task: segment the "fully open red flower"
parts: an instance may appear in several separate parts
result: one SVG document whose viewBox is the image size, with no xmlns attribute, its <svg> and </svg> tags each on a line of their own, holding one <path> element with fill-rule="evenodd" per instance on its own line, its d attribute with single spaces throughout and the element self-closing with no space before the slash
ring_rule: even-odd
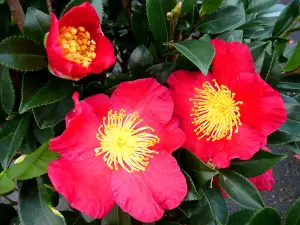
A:
<svg viewBox="0 0 300 225">
<path fill-rule="evenodd" d="M 183 147 L 193 152 L 202 160 L 206 162 L 210 161 L 214 165 L 220 168 L 225 168 L 229 166 L 231 159 L 236 158 L 243 160 L 248 160 L 262 147 L 266 145 L 266 137 L 270 134 L 278 129 L 285 121 L 287 117 L 285 108 L 279 92 L 272 89 L 255 71 L 254 64 L 249 49 L 246 44 L 238 43 L 229 43 L 216 39 L 211 42 L 215 46 L 216 54 L 212 63 L 212 73 L 205 76 L 200 72 L 177 71 L 170 75 L 168 82 L 175 105 L 174 112 L 180 121 L 180 126 L 186 134 L 186 140 Z"/>
<path fill-rule="evenodd" d="M 46 43 L 46 49 L 48 57 L 50 69 L 55 75 L 66 79 L 77 80 L 91 73 L 100 73 L 115 63 L 114 49 L 109 39 L 105 37 L 101 29 L 99 18 L 96 11 L 90 3 L 86 2 L 78 6 L 71 8 L 59 21 L 53 13 L 51 16 L 51 24 Z"/>
<path fill-rule="evenodd" d="M 169 90 L 151 78 L 121 83 L 110 97 L 100 94 L 87 98 L 79 103 L 77 92 L 73 96 L 76 108 L 66 116 L 66 129 L 61 136 L 54 138 L 50 143 L 50 149 L 61 154 L 62 158 L 51 163 L 48 169 L 48 173 L 55 188 L 60 193 L 68 200 L 73 207 L 95 218 L 100 218 L 106 215 L 116 202 L 125 211 L 138 220 L 146 222 L 152 222 L 162 218 L 164 211 L 177 207 L 186 195 L 187 191 L 187 185 L 184 177 L 176 161 L 170 153 L 180 147 L 185 140 L 185 134 L 178 128 L 179 122 L 173 115 L 173 102 Z"/>
</svg>

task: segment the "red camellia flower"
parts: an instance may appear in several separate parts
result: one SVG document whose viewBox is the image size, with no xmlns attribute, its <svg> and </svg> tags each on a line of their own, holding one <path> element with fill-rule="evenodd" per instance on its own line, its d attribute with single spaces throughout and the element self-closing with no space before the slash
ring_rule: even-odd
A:
<svg viewBox="0 0 300 225">
<path fill-rule="evenodd" d="M 172 151 L 180 147 L 185 140 L 185 135 L 179 127 L 179 121 L 173 115 L 173 103 L 169 90 L 152 78 L 121 83 L 113 93 L 111 98 L 103 94 L 95 95 L 87 98 L 79 103 L 77 92 L 72 96 L 75 103 L 75 109 L 66 116 L 66 129 L 61 136 L 54 138 L 50 143 L 50 149 L 61 154 L 62 158 L 50 163 L 48 173 L 55 188 L 60 193 L 70 202 L 71 206 L 94 218 L 101 218 L 109 212 L 115 203 L 119 205 L 121 209 L 140 221 L 147 222 L 152 222 L 162 218 L 165 210 L 169 210 L 178 206 L 184 198 L 187 192 L 187 185 L 184 177 L 176 161 L 171 155 Z"/>
<path fill-rule="evenodd" d="M 167 82 L 170 87 L 170 91 L 175 104 L 174 113 L 180 120 L 180 126 L 186 135 L 186 140 L 183 147 L 193 152 L 203 161 L 212 163 L 215 167 L 224 168 L 229 166 L 231 159 L 238 158 L 242 160 L 248 160 L 262 147 L 266 145 L 266 137 L 270 134 L 275 131 L 285 122 L 287 117 L 285 108 L 279 92 L 274 90 L 256 73 L 251 54 L 247 45 L 237 42 L 229 43 L 216 39 L 211 41 L 215 48 L 216 54 L 212 63 L 212 73 L 205 76 L 200 72 L 177 71 L 171 74 Z"/>
<path fill-rule="evenodd" d="M 51 16 L 51 24 L 46 43 L 46 49 L 48 57 L 50 70 L 57 76 L 67 79 L 77 80 L 91 73 L 100 73 L 105 69 L 113 65 L 116 59 L 114 55 L 114 49 L 109 39 L 105 37 L 101 29 L 99 18 L 96 11 L 90 3 L 86 2 L 78 6 L 71 8 L 59 21 L 53 13 Z"/>
</svg>

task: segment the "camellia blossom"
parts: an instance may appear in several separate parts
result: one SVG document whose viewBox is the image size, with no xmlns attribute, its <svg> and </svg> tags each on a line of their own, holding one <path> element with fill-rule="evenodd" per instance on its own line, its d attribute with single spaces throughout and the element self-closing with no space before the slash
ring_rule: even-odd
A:
<svg viewBox="0 0 300 225">
<path fill-rule="evenodd" d="M 46 43 L 46 47 L 49 63 L 49 68 L 55 75 L 66 79 L 77 80 L 91 73 L 100 73 L 104 70 L 113 65 L 116 59 L 114 53 L 114 49 L 109 39 L 105 37 L 101 29 L 99 18 L 96 11 L 90 3 L 86 2 L 78 6 L 71 8 L 59 21 L 52 12 L 50 30 L 47 37 Z"/>
<path fill-rule="evenodd" d="M 185 178 L 176 161 L 171 155 L 172 151 L 179 148 L 185 140 L 185 136 L 182 130 L 178 128 L 179 120 L 172 116 L 174 103 L 167 88 L 161 85 L 153 77 L 134 81 L 121 83 L 112 94 L 111 98 L 103 94 L 94 95 L 80 102 L 78 98 L 78 93 L 73 94 L 75 109 L 66 116 L 66 130 L 59 136 L 51 140 L 50 149 L 61 154 L 62 158 L 50 163 L 48 170 L 49 176 L 56 190 L 64 196 L 73 207 L 94 218 L 102 218 L 110 211 L 115 203 L 123 210 L 138 220 L 145 222 L 152 222 L 161 219 L 165 210 L 169 210 L 178 206 L 184 198 L 187 192 L 187 186 Z"/>
<path fill-rule="evenodd" d="M 247 45 L 237 42 L 229 43 L 215 38 L 212 43 L 215 48 L 216 53 L 212 63 L 212 72 L 205 76 L 200 72 L 177 71 L 170 75 L 167 82 L 170 87 L 170 91 L 175 104 L 174 111 L 175 116 L 179 118 L 180 122 L 180 126 L 186 135 L 186 140 L 183 147 L 193 152 L 202 160 L 210 163 L 219 168 L 227 168 L 230 164 L 230 160 L 236 158 L 243 160 L 248 160 L 262 147 L 266 145 L 267 136 L 275 131 L 286 121 L 287 117 L 285 108 L 279 92 L 273 89 L 256 73 L 251 54 Z"/>
</svg>

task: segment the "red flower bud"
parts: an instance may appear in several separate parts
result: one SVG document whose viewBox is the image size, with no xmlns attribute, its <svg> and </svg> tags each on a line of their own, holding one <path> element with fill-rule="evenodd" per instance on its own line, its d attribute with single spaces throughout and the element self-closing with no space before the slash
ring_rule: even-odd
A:
<svg viewBox="0 0 300 225">
<path fill-rule="evenodd" d="M 78 80 L 91 73 L 99 73 L 113 65 L 116 59 L 114 53 L 114 49 L 109 39 L 105 37 L 101 29 L 100 20 L 96 11 L 90 3 L 86 2 L 78 6 L 74 7 L 70 10 L 69 10 L 59 21 L 53 13 L 51 16 L 51 24 L 46 43 L 46 47 L 49 63 L 49 67 L 54 75 L 65 79 Z"/>
</svg>

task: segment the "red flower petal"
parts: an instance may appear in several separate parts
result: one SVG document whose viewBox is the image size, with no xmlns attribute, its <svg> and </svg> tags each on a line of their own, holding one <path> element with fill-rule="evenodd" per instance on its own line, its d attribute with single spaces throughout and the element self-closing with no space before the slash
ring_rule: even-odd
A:
<svg viewBox="0 0 300 225">
<path fill-rule="evenodd" d="M 111 210 L 114 204 L 110 183 L 111 181 L 111 171 L 101 158 L 95 158 L 97 157 L 86 160 L 78 161 L 70 161 L 64 158 L 56 160 L 50 163 L 48 169 L 48 174 L 56 190 L 66 198 L 72 207 L 94 218 L 102 218 Z"/>
<path fill-rule="evenodd" d="M 75 109 L 68 114 L 66 118 L 66 124 L 67 128 L 61 135 L 55 138 L 50 141 L 50 149 L 59 153 L 63 156 L 71 160 L 80 160 L 89 158 L 95 156 L 94 148 L 99 147 L 99 142 L 96 138 L 96 135 L 100 122 L 95 113 L 93 109 L 89 104 L 84 101 L 80 102 L 78 100 L 78 95 L 76 92 L 73 97 L 75 104 Z"/>
<path fill-rule="evenodd" d="M 235 42 L 226 42 L 219 39 L 215 39 L 211 41 L 211 42 L 215 48 L 216 52 L 215 56 L 212 63 L 212 74 L 219 84 L 222 84 L 227 86 L 230 81 L 235 78 L 238 74 L 243 73 L 255 73 L 255 68 L 250 50 L 246 44 Z"/>
<path fill-rule="evenodd" d="M 92 106 L 94 111 L 96 115 L 99 119 L 101 122 L 103 117 L 107 117 L 109 109 L 109 98 L 107 95 L 101 94 L 96 94 L 98 95 L 94 95 L 85 99 L 84 102 L 85 102 Z"/>
<path fill-rule="evenodd" d="M 169 123 L 158 135 L 160 139 L 160 142 L 154 146 L 154 149 L 158 151 L 163 150 L 169 152 L 171 152 L 179 148 L 185 141 L 185 135 L 181 129 L 179 127 L 179 121 L 177 118 L 173 117 Z"/>
<path fill-rule="evenodd" d="M 145 124 L 155 129 L 155 132 L 159 132 L 162 128 L 166 126 L 171 119 L 173 111 L 173 101 L 171 97 L 170 93 L 167 88 L 158 83 L 155 79 L 151 78 L 147 78 L 128 82 L 121 83 L 116 89 L 113 93 L 110 99 L 111 109 L 116 110 L 124 109 L 127 114 L 134 113 L 132 112 L 137 111 L 142 119 L 143 119 Z"/>
<path fill-rule="evenodd" d="M 112 188 L 114 197 L 117 204 L 121 207 L 123 211 L 127 212 L 135 218 L 143 222 L 153 222 L 163 217 L 163 209 L 172 209 L 178 206 L 184 198 L 187 192 L 187 186 L 186 181 L 175 159 L 167 152 L 161 151 L 158 155 L 151 159 L 145 172 L 137 173 L 129 173 L 125 171 L 121 171 L 113 172 L 112 179 Z"/>
<path fill-rule="evenodd" d="M 269 170 L 263 174 L 255 177 L 249 178 L 249 179 L 256 187 L 259 191 L 271 191 L 273 187 L 274 183 L 275 185 L 275 180 L 273 176 L 273 169 L 271 169 Z"/>
<path fill-rule="evenodd" d="M 256 129 L 261 136 L 262 134 L 262 145 L 266 140 L 266 136 L 267 136 L 277 130 L 286 120 L 287 116 L 283 101 L 281 97 L 279 92 L 275 90 L 270 86 L 257 74 L 244 74 L 239 75 L 234 81 L 231 86 L 232 91 L 236 93 L 236 99 L 244 102 L 240 106 L 240 110 L 241 118 L 242 122 Z"/>
</svg>

